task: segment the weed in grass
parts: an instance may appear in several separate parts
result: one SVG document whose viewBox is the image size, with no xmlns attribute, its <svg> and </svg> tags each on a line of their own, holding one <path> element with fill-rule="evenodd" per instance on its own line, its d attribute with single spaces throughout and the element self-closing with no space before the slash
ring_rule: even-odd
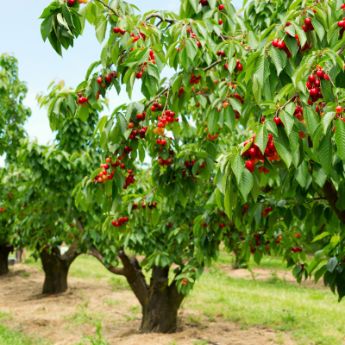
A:
<svg viewBox="0 0 345 345">
<path fill-rule="evenodd" d="M 126 315 L 126 319 L 127 321 L 131 321 L 135 320 L 140 319 L 140 307 L 138 306 L 131 306 L 129 312 L 130 313 Z"/>
<path fill-rule="evenodd" d="M 97 322 L 96 325 L 96 330 L 95 335 L 91 336 L 85 337 L 85 340 L 74 345 L 109 345 L 109 344 L 106 340 L 103 335 L 101 322 Z"/>
<path fill-rule="evenodd" d="M 84 324 L 97 325 L 100 319 L 101 318 L 93 313 L 89 313 L 88 308 L 88 302 L 84 302 L 77 307 L 77 311 L 72 315 L 67 318 L 75 324 L 79 325 Z"/>
</svg>

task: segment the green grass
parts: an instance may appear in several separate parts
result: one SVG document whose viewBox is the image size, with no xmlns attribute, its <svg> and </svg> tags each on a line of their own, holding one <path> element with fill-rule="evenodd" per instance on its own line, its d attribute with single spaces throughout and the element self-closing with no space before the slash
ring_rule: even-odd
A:
<svg viewBox="0 0 345 345">
<path fill-rule="evenodd" d="M 209 272 L 205 274 L 197 284 L 190 297 L 186 301 L 184 308 L 198 311 L 213 320 L 220 316 L 225 319 L 237 322 L 247 326 L 260 326 L 269 327 L 279 331 L 288 331 L 299 345 L 339 345 L 343 344 L 345 329 L 345 320 L 344 305 L 337 302 L 337 298 L 328 290 L 310 289 L 279 280 L 271 281 L 259 281 L 231 278 L 222 271 L 213 267 Z"/>
<path fill-rule="evenodd" d="M 10 330 L 4 326 L 0 324 L 0 345 L 41 345 L 46 344 L 41 341 L 35 340 L 33 340 L 27 337 L 19 332 L 17 332 Z"/>
<path fill-rule="evenodd" d="M 260 326 L 272 328 L 278 332 L 288 332 L 294 339 L 298 345 L 344 345 L 345 323 L 344 302 L 338 304 L 336 296 L 326 289 L 321 289 L 304 287 L 284 281 L 275 276 L 274 271 L 287 269 L 280 258 L 265 258 L 260 267 L 272 270 L 272 278 L 266 281 L 241 279 L 229 277 L 223 267 L 231 264 L 233 259 L 230 254 L 222 252 L 218 263 L 208 270 L 197 283 L 194 290 L 184 303 L 184 309 L 199 313 L 210 320 L 217 320 L 220 316 L 224 319 L 236 322 L 245 327 L 252 326 Z M 87 256 L 80 256 L 72 265 L 70 275 L 77 278 L 103 280 L 98 284 L 109 283 L 114 290 L 129 289 L 125 279 L 114 275 L 109 272 L 94 258 Z M 100 318 L 91 316 L 81 306 L 76 312 L 72 321 L 76 324 L 85 322 L 94 324 Z M 199 316 L 187 317 L 185 321 L 192 324 L 197 324 L 202 321 Z M 138 316 L 139 310 L 129 310 L 127 317 L 130 320 Z M 114 304 L 115 309 L 118 301 L 107 300 L 106 304 Z M 250 262 L 250 268 L 258 267 L 255 263 Z M 6 345 L 18 345 L 14 342 L 7 342 Z"/>
</svg>

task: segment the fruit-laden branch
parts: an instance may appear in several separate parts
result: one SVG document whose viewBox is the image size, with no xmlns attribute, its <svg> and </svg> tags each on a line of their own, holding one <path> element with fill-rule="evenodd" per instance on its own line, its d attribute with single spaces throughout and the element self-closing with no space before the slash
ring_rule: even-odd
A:
<svg viewBox="0 0 345 345">
<path fill-rule="evenodd" d="M 163 95 L 169 91 L 171 89 L 172 85 L 170 85 L 165 88 L 157 95 L 147 103 L 146 104 L 146 109 L 153 103 Z M 208 66 L 204 68 L 203 69 L 204 72 L 206 72 L 208 71 L 222 62 L 222 60 L 217 60 Z"/>
<path fill-rule="evenodd" d="M 340 210 L 337 206 L 338 196 L 338 194 L 332 182 L 328 180 L 325 184 L 323 188 L 323 190 L 325 197 L 336 214 L 337 216 L 344 225 L 345 223 L 345 211 Z"/>
</svg>

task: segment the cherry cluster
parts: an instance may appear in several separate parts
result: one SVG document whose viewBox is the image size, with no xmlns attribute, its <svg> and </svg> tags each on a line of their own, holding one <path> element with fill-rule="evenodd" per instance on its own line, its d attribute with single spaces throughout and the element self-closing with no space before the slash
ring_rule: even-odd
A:
<svg viewBox="0 0 345 345">
<path fill-rule="evenodd" d="M 305 17 L 304 24 L 302 26 L 303 31 L 306 32 L 313 31 L 314 29 L 312 22 L 312 19 L 308 17 L 306 19 Z"/>
<path fill-rule="evenodd" d="M 97 80 L 98 85 L 102 88 L 107 88 L 111 83 L 117 76 L 117 72 L 113 71 L 111 72 L 110 72 L 104 76 L 102 75 L 98 76 L 96 82 Z"/>
<path fill-rule="evenodd" d="M 114 26 L 113 31 L 115 34 L 119 34 L 124 35 L 126 32 L 127 31 L 119 27 L 115 27 Z"/>
<path fill-rule="evenodd" d="M 299 105 L 296 105 L 295 112 L 294 110 L 294 115 L 299 121 L 303 121 L 304 117 L 303 119 L 303 107 Z"/>
<path fill-rule="evenodd" d="M 126 215 L 125 217 L 121 217 L 117 219 L 112 221 L 112 225 L 115 227 L 120 227 L 127 223 L 129 220 L 129 219 Z"/>
<path fill-rule="evenodd" d="M 78 94 L 77 102 L 80 106 L 81 105 L 88 103 L 88 97 L 84 96 L 80 94 Z"/>
<path fill-rule="evenodd" d="M 315 72 L 308 76 L 308 79 L 306 83 L 306 86 L 309 92 L 310 97 L 308 101 L 308 105 L 309 103 L 310 105 L 314 103 L 318 100 L 323 97 L 321 91 L 321 80 L 328 80 L 330 79 L 329 75 L 324 72 L 322 68 L 323 67 L 318 66 Z"/>
<path fill-rule="evenodd" d="M 136 129 L 134 128 L 135 126 L 136 125 L 132 122 L 130 122 L 128 126 L 128 128 L 133 128 L 130 134 L 129 137 L 130 140 L 134 140 L 138 138 L 139 137 L 143 139 L 146 137 L 146 133 L 148 129 L 148 127 L 146 126 L 140 127 L 140 126 Z"/>
<path fill-rule="evenodd" d="M 200 48 L 202 47 L 202 45 L 197 36 L 193 31 L 191 27 L 188 27 L 187 29 L 187 33 L 188 33 L 190 38 L 194 39 L 196 42 L 197 47 Z"/>
<path fill-rule="evenodd" d="M 165 110 L 161 115 L 162 116 L 158 116 L 158 122 L 157 126 L 160 128 L 165 128 L 168 124 L 172 123 L 177 122 L 180 120 L 174 116 L 176 116 L 176 113 L 173 111 L 169 110 Z"/>
<path fill-rule="evenodd" d="M 273 135 L 270 133 L 268 136 L 268 140 L 264 155 L 261 152 L 258 146 L 254 142 L 254 137 L 249 141 L 244 142 L 244 147 L 251 141 L 252 143 L 249 149 L 243 153 L 244 157 L 248 158 L 245 163 L 245 167 L 252 173 L 254 172 L 256 164 L 260 162 L 264 163 L 265 158 L 272 162 L 280 160 L 280 158 L 276 150 L 274 143 Z M 259 172 L 267 173 L 270 171 L 264 167 L 260 167 Z"/>
<path fill-rule="evenodd" d="M 124 187 L 122 188 L 127 189 L 130 185 L 135 183 L 135 179 L 133 170 L 129 169 L 127 171 L 127 175 L 125 180 Z"/>
<path fill-rule="evenodd" d="M 114 176 L 114 171 L 109 172 L 110 166 L 108 163 L 104 163 L 106 164 L 101 164 L 101 168 L 104 169 L 96 176 L 95 181 L 95 182 L 100 183 L 104 183 L 109 180 L 112 180 Z M 107 157 L 107 161 L 109 161 L 108 159 Z"/>
<path fill-rule="evenodd" d="M 291 54 L 289 50 L 284 41 L 285 40 L 275 39 L 272 42 L 272 46 L 279 49 L 284 51 L 288 57 L 291 57 Z"/>
<path fill-rule="evenodd" d="M 295 253 L 299 253 L 303 251 L 304 250 L 300 247 L 292 247 L 291 250 L 291 252 Z"/>
<path fill-rule="evenodd" d="M 140 205 L 137 203 L 133 203 L 132 208 L 132 210 L 136 210 L 139 209 L 140 206 L 142 209 L 146 209 L 147 206 L 150 210 L 158 208 L 157 207 L 157 203 L 156 201 L 150 202 L 146 204 L 145 200 L 144 202 L 143 200 Z"/>
<path fill-rule="evenodd" d="M 201 79 L 201 76 L 197 76 L 193 74 L 192 74 L 189 82 L 190 82 L 191 85 L 195 85 L 200 83 Z"/>
<path fill-rule="evenodd" d="M 174 153 L 171 149 L 169 152 L 169 157 L 166 159 L 165 159 L 161 157 L 158 158 L 158 164 L 161 166 L 169 166 L 173 164 L 173 159 Z"/>
</svg>

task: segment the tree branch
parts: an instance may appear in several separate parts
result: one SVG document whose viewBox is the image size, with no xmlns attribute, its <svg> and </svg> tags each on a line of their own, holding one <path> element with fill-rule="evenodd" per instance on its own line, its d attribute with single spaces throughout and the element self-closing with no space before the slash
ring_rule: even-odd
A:
<svg viewBox="0 0 345 345">
<path fill-rule="evenodd" d="M 130 259 L 122 249 L 118 254 L 118 255 L 123 265 L 127 281 L 142 306 L 146 305 L 148 299 L 148 295 L 149 289 L 146 282 L 145 277 L 142 272 L 139 263 L 135 257 Z"/>
<path fill-rule="evenodd" d="M 162 22 L 166 22 L 170 24 L 171 25 L 177 22 L 175 21 L 177 20 L 164 18 L 159 14 L 157 13 L 153 13 L 146 17 L 145 21 L 147 22 L 151 19 L 154 18 L 158 18 L 160 20 L 157 24 L 158 27 Z"/>
<path fill-rule="evenodd" d="M 116 16 L 119 17 L 120 15 L 112 8 L 103 1 L 101 0 L 94 0 L 100 3 L 111 12 Z"/>
<path fill-rule="evenodd" d="M 100 261 L 104 267 L 105 267 L 112 273 L 119 275 L 125 276 L 125 272 L 124 268 L 119 268 L 111 265 L 107 265 L 105 262 L 104 258 L 101 254 L 97 249 L 93 248 L 92 250 L 91 248 L 90 254 Z"/>
<path fill-rule="evenodd" d="M 68 261 L 71 262 L 80 254 L 78 250 L 79 246 L 79 241 L 74 241 L 67 251 L 62 255 L 60 255 L 60 259 L 64 261 Z"/>
<path fill-rule="evenodd" d="M 168 92 L 171 88 L 172 86 L 170 85 L 165 88 L 157 95 L 147 103 L 146 104 L 145 109 L 146 109 L 153 103 L 163 95 Z M 206 72 L 216 66 L 222 62 L 222 60 L 217 60 L 208 66 L 204 68 L 203 69 L 204 72 Z"/>
</svg>

